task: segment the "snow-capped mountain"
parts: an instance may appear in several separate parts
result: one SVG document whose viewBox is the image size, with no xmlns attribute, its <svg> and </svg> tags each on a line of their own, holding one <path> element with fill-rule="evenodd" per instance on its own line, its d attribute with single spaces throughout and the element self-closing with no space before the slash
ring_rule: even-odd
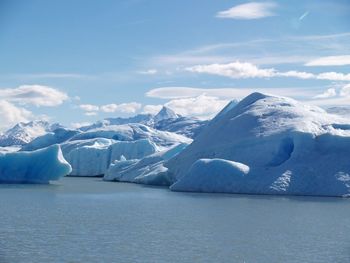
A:
<svg viewBox="0 0 350 263">
<path fill-rule="evenodd" d="M 61 127 L 58 123 L 52 124 L 46 121 L 37 120 L 26 123 L 21 122 L 17 124 L 12 128 L 6 131 L 4 134 L 0 135 L 0 146 L 4 146 L 23 145 L 31 141 L 35 138 Z"/>
<path fill-rule="evenodd" d="M 106 127 L 114 125 L 130 124 L 134 123 L 143 124 L 156 129 L 163 131 L 168 131 L 180 134 L 186 136 L 190 138 L 194 138 L 206 124 L 209 121 L 205 121 L 192 117 L 185 117 L 178 114 L 168 107 L 164 106 L 156 115 L 146 114 L 139 114 L 135 116 L 127 118 L 107 118 L 103 120 L 90 125 L 79 128 L 79 130 L 84 131 L 88 131 L 93 129 Z"/>
<path fill-rule="evenodd" d="M 181 116 L 177 114 L 173 111 L 173 110 L 165 106 L 162 107 L 162 108 L 153 118 L 154 123 L 157 123 L 163 121 L 163 120 L 176 119 Z"/>
<path fill-rule="evenodd" d="M 153 115 L 149 114 L 138 114 L 138 115 L 126 118 L 119 117 L 115 118 L 107 118 L 101 121 L 97 121 L 97 122 L 90 125 L 84 126 L 79 128 L 79 130 L 83 131 L 87 131 L 93 129 L 99 128 L 112 125 L 120 125 L 124 124 L 137 123 L 152 126 L 153 121 Z"/>
</svg>

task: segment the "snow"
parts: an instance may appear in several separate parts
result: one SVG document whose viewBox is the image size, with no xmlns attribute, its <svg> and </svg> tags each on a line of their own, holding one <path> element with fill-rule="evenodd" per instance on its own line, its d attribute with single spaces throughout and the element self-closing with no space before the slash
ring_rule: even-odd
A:
<svg viewBox="0 0 350 263">
<path fill-rule="evenodd" d="M 108 129 L 108 126 L 112 126 L 130 124 L 142 124 L 155 129 L 163 131 L 167 131 L 176 133 L 190 138 L 194 138 L 200 131 L 204 127 L 207 122 L 193 117 L 185 117 L 178 114 L 169 108 L 164 106 L 156 115 L 146 114 L 139 114 L 135 116 L 127 118 L 108 118 L 90 125 L 79 128 L 79 130 L 86 132 L 96 129 L 104 128 Z"/>
<path fill-rule="evenodd" d="M 69 141 L 61 145 L 63 154 L 66 159 L 72 166 L 72 171 L 70 175 L 77 176 L 99 176 L 103 175 L 114 160 L 125 159 L 140 159 L 157 151 L 157 147 L 154 143 L 147 139 L 142 139 L 134 141 L 117 141 L 112 139 L 98 138 L 93 139 Z"/>
<path fill-rule="evenodd" d="M 29 152 L 12 152 L 8 153 L 0 152 L 0 183 L 48 183 L 52 180 L 57 180 L 61 177 L 71 173 L 71 167 L 63 157 L 60 147 L 58 145 L 54 145 L 40 150 Z"/>
<path fill-rule="evenodd" d="M 182 150 L 189 145 L 185 143 L 181 143 L 170 148 L 166 150 L 161 151 L 145 157 L 140 160 L 117 160 L 111 164 L 107 172 L 104 177 L 104 181 L 118 181 L 140 183 L 144 184 L 159 185 L 169 185 L 171 182 L 171 178 L 168 176 L 167 171 L 168 169 L 163 165 L 165 161 L 179 154 Z"/>
<path fill-rule="evenodd" d="M 173 119 L 177 119 L 179 116 L 174 111 L 169 108 L 165 106 L 163 106 L 161 110 L 154 116 L 153 120 L 156 124 L 157 123 L 164 120 Z"/>
<path fill-rule="evenodd" d="M 230 192 L 237 184 L 237 182 L 242 182 L 244 177 L 249 173 L 249 167 L 241 163 L 220 159 L 199 159 L 193 164 L 187 174 L 181 178 L 170 187 L 170 189 L 175 191 L 180 190 L 186 191 L 205 192 L 217 192 L 219 189 L 219 192 Z"/>
<path fill-rule="evenodd" d="M 318 107 L 306 105 L 291 99 L 258 93 L 253 93 L 244 99 L 234 107 L 221 113 L 213 119 L 197 137 L 192 144 L 179 154 L 164 164 L 175 183 L 170 189 L 182 191 L 223 192 L 235 193 L 268 194 L 314 195 L 333 196 L 342 196 L 350 194 L 350 133 L 349 124 L 346 119 L 327 113 Z M 217 173 L 226 161 L 240 163 L 249 167 L 249 172 L 244 176 L 228 176 L 228 172 Z M 237 171 L 232 168 L 232 174 L 237 175 Z M 200 159 L 211 159 L 216 161 L 204 161 Z"/>
<path fill-rule="evenodd" d="M 93 129 L 86 132 L 81 133 L 74 136 L 70 139 L 71 141 L 78 140 L 84 140 L 96 138 L 104 138 L 116 140 L 121 141 L 132 141 L 142 139 L 148 139 L 158 145 L 158 146 L 169 147 L 180 142 L 188 143 L 192 141 L 191 139 L 181 135 L 169 132 L 157 130 L 142 124 L 131 123 L 133 124 L 116 125 L 112 125 L 100 128 Z"/>
<path fill-rule="evenodd" d="M 73 130 L 61 127 L 54 130 L 53 132 L 49 132 L 44 135 L 40 136 L 36 138 L 32 141 L 22 147 L 21 150 L 26 151 L 30 151 L 47 147 L 54 144 L 58 144 L 64 142 L 68 140 L 74 136 L 80 133 L 79 131 L 75 130 Z"/>
</svg>

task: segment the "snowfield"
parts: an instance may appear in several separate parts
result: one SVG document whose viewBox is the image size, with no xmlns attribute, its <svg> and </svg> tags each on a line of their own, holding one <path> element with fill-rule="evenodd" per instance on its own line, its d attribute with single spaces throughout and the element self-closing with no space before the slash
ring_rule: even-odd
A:
<svg viewBox="0 0 350 263">
<path fill-rule="evenodd" d="M 29 152 L 10 152 L 8 153 L 0 152 L 0 183 L 48 183 L 52 180 L 57 180 L 61 177 L 71 173 L 71 167 L 67 161 L 63 157 L 60 147 L 57 144 L 40 150 Z"/>
</svg>

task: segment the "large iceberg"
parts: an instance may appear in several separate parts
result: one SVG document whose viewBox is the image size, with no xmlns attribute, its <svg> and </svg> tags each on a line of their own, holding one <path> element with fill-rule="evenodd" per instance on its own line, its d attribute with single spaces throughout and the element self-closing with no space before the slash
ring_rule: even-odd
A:
<svg viewBox="0 0 350 263">
<path fill-rule="evenodd" d="M 318 195 L 327 196 L 342 196 L 350 194 L 350 126 L 344 118 L 327 113 L 318 107 L 306 105 L 291 99 L 258 93 L 253 93 L 244 99 L 234 107 L 228 107 L 216 116 L 198 136 L 191 145 L 175 157 L 164 164 L 175 183 L 171 186 L 171 190 L 184 191 L 218 192 L 260 194 Z"/>
<path fill-rule="evenodd" d="M 64 158 L 59 145 L 54 145 L 40 150 L 29 152 L 7 152 L 9 153 L 0 152 L 0 183 L 47 183 L 52 180 L 56 180 L 63 176 L 68 175 L 71 171 L 71 167 L 68 162 Z"/>
</svg>

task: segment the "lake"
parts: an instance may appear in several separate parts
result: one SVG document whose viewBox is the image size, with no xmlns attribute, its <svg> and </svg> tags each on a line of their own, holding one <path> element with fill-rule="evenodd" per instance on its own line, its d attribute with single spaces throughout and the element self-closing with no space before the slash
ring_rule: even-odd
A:
<svg viewBox="0 0 350 263">
<path fill-rule="evenodd" d="M 0 219 L 1 223 L 0 236 L 0 262 L 36 262 L 196 262 L 295 263 L 350 262 L 350 199 L 337 198 L 260 196 L 217 194 L 201 194 L 172 192 L 165 188 L 149 187 L 132 184 L 104 182 L 98 178 L 64 178 L 52 185 L 0 185 Z"/>
</svg>

